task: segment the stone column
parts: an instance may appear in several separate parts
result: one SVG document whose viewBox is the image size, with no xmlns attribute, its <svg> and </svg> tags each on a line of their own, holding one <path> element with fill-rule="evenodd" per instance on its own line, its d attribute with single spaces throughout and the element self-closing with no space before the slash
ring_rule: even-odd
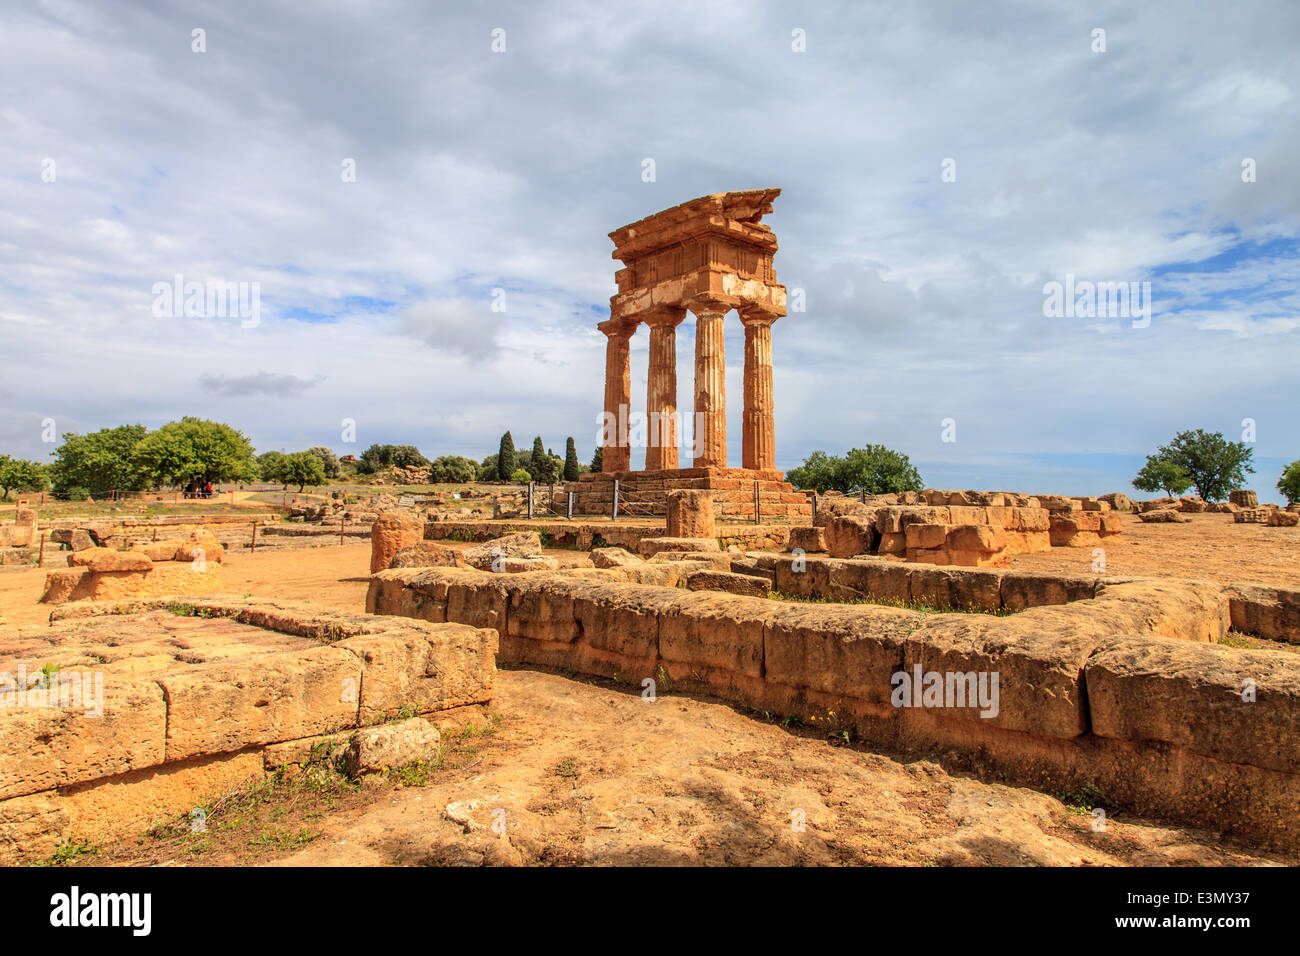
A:
<svg viewBox="0 0 1300 956">
<path fill-rule="evenodd" d="M 602 474 L 630 470 L 630 449 L 628 439 L 628 417 L 630 413 L 631 381 L 629 341 L 637 324 L 611 319 L 599 324 L 598 328 L 607 336 L 606 371 L 604 406 L 606 421 L 614 424 L 612 435 L 606 427 L 601 430 L 606 433 L 602 454 Z"/>
<path fill-rule="evenodd" d="M 694 468 L 711 467 L 725 468 L 727 463 L 725 379 L 724 318 L 732 305 L 716 298 L 700 296 L 688 301 L 687 306 L 696 315 L 696 330 L 694 376 Z"/>
<path fill-rule="evenodd" d="M 684 320 L 686 312 L 684 307 L 663 306 L 638 317 L 650 327 L 650 337 L 647 390 L 647 435 L 646 470 L 676 469 L 678 465 L 676 417 L 676 327 Z"/>
<path fill-rule="evenodd" d="M 744 405 L 742 435 L 742 462 L 745 469 L 770 470 L 775 469 L 773 387 L 772 382 L 771 325 L 780 316 L 753 306 L 740 308 L 740 316 L 745 329 L 744 385 Z"/>
</svg>

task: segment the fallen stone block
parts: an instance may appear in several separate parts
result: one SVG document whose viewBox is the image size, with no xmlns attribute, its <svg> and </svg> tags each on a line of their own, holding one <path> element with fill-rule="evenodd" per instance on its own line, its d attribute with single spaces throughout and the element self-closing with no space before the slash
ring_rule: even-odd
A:
<svg viewBox="0 0 1300 956">
<path fill-rule="evenodd" d="M 369 773 L 384 772 L 421 761 L 428 763 L 436 761 L 440 748 L 440 733 L 430 722 L 420 717 L 362 729 L 356 732 L 349 742 L 343 758 L 345 769 L 348 775 L 354 777 Z"/>
<path fill-rule="evenodd" d="M 759 578 L 727 571 L 696 571 L 687 575 L 686 582 L 688 590 L 697 591 L 720 591 L 738 595 L 753 597 L 766 597 L 770 589 L 766 581 Z"/>
</svg>

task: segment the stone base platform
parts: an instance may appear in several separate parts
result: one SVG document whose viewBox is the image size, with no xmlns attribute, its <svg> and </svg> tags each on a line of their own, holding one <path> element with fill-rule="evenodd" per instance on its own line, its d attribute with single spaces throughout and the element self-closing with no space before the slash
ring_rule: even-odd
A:
<svg viewBox="0 0 1300 956">
<path fill-rule="evenodd" d="M 619 515 L 655 517 L 667 516 L 667 492 L 680 489 L 708 491 L 712 497 L 715 516 L 724 519 L 754 521 L 778 520 L 811 521 L 811 504 L 805 495 L 796 491 L 779 470 L 715 468 L 684 468 L 663 470 L 583 474 L 578 481 L 556 486 L 553 508 L 562 514 L 567 506 L 567 492 L 575 492 L 574 515 L 608 515 L 612 508 L 614 481 L 619 481 Z M 758 516 L 755 515 L 755 487 L 758 491 Z"/>
</svg>

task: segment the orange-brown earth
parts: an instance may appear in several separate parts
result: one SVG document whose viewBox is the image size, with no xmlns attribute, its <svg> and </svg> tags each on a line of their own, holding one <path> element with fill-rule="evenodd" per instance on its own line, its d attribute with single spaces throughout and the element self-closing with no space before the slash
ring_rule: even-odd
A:
<svg viewBox="0 0 1300 956">
<path fill-rule="evenodd" d="M 1142 523 L 1135 515 L 1123 514 L 1123 535 L 1105 540 L 1099 546 L 1105 550 L 1105 573 L 1118 575 L 1157 576 L 1293 587 L 1300 587 L 1300 529 L 1235 523 L 1231 514 L 1187 514 L 1188 523 Z M 1092 548 L 1055 547 L 1047 551 L 1011 557 L 1010 568 L 1088 575 L 1095 559 Z"/>
</svg>

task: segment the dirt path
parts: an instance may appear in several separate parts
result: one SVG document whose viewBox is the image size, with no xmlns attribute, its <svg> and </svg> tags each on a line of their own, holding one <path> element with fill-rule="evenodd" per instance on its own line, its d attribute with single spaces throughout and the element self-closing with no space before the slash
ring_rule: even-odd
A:
<svg viewBox="0 0 1300 956">
<path fill-rule="evenodd" d="M 647 703 L 636 692 L 530 671 L 505 671 L 493 709 L 502 719 L 492 736 L 477 741 L 477 759 L 418 788 L 384 789 L 370 805 L 327 820 L 308 848 L 265 862 L 294 865 L 527 864 L 674 865 L 902 864 L 907 865 L 1239 865 L 1268 862 L 1268 857 L 1219 845 L 1214 835 L 1164 828 L 1113 816 L 1103 832 L 1093 833 L 1089 814 L 1041 793 L 952 776 L 932 762 L 901 763 L 889 757 L 842 747 L 743 715 L 720 703 L 668 695 Z"/>
</svg>

